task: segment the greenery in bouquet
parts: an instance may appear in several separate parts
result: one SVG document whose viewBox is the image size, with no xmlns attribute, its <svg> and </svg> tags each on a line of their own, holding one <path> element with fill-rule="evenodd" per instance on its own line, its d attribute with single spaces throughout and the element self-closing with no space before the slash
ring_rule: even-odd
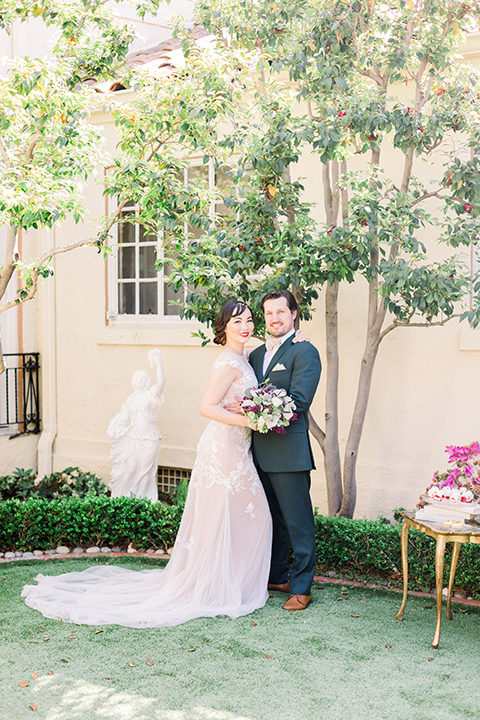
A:
<svg viewBox="0 0 480 720">
<path fill-rule="evenodd" d="M 267 384 L 263 384 L 256 388 L 246 389 L 246 393 L 240 404 L 249 420 L 256 425 L 258 432 L 262 433 L 266 433 L 271 430 L 279 433 L 286 434 L 285 428 L 293 421 L 297 419 L 297 415 L 294 411 L 296 407 L 294 402 L 284 389 Z"/>
<path fill-rule="evenodd" d="M 445 451 L 449 454 L 448 463 L 454 466 L 442 473 L 438 471 L 434 472 L 432 484 L 426 489 L 426 495 L 430 500 L 468 503 L 475 502 L 480 502 L 480 442 L 473 442 L 469 445 L 463 446 L 447 446 Z M 425 496 L 420 496 L 420 507 L 426 504 Z"/>
</svg>

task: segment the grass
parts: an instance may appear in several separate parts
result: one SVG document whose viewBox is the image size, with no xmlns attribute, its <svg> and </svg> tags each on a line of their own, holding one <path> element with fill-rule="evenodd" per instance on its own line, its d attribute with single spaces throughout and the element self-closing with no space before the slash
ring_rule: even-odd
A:
<svg viewBox="0 0 480 720">
<path fill-rule="evenodd" d="M 328 585 L 313 588 L 313 604 L 305 611 L 291 614 L 281 609 L 285 596 L 276 592 L 263 609 L 235 621 L 227 618 L 199 619 L 174 628 L 136 630 L 117 626 L 77 626 L 47 619 L 24 605 L 20 590 L 39 572 L 50 574 L 82 569 L 106 559 L 79 559 L 74 560 L 22 561 L 0 566 L 0 598 L 1 668 L 0 720 L 42 719 L 47 720 L 312 720 L 465 720 L 479 717 L 480 693 L 478 659 L 480 640 L 480 611 L 456 605 L 452 622 L 443 621 L 439 650 L 431 648 L 435 622 L 434 600 L 409 597 L 404 622 L 394 620 L 402 597 L 397 593 Z M 110 561 L 138 569 L 160 566 L 159 560 L 121 558 Z"/>
</svg>

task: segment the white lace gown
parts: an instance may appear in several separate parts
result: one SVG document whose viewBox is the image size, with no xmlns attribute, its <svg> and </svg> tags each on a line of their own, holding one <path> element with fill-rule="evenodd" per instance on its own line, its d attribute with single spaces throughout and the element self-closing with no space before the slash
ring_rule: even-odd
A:
<svg viewBox="0 0 480 720">
<path fill-rule="evenodd" d="M 271 519 L 265 494 L 252 460 L 250 429 L 210 421 L 200 440 L 183 516 L 171 558 L 166 568 L 137 571 L 111 566 L 96 566 L 83 571 L 52 576 L 36 575 L 37 585 L 25 586 L 22 593 L 26 603 L 47 617 L 80 624 L 115 624 L 139 628 L 177 625 L 194 618 L 226 615 L 233 618 L 244 615 L 264 606 L 268 596 L 267 589 L 271 550 Z M 228 364 L 241 370 L 242 376 L 231 385 L 222 401 L 223 405 L 257 383 L 247 359 L 224 349 L 214 364 L 218 367 Z"/>
</svg>

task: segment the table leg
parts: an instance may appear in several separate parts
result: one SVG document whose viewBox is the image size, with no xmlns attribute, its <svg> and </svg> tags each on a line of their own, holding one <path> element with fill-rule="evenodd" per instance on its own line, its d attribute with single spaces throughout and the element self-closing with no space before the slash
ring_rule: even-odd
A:
<svg viewBox="0 0 480 720">
<path fill-rule="evenodd" d="M 408 587 L 408 539 L 410 527 L 410 524 L 404 519 L 401 532 L 401 552 L 402 562 L 403 584 L 403 597 L 401 606 L 396 616 L 396 620 L 402 620 L 407 601 Z"/>
<path fill-rule="evenodd" d="M 444 557 L 446 542 L 445 536 L 439 536 L 437 539 L 435 559 L 436 591 L 436 597 L 437 615 L 435 635 L 432 644 L 433 648 L 438 648 L 440 636 L 441 622 L 442 599 L 443 581 Z"/>
<path fill-rule="evenodd" d="M 452 620 L 451 599 L 452 589 L 453 587 L 457 563 L 460 551 L 461 543 L 458 542 L 454 542 L 453 545 L 451 565 L 448 589 L 447 601 L 446 616 L 448 620 Z"/>
</svg>

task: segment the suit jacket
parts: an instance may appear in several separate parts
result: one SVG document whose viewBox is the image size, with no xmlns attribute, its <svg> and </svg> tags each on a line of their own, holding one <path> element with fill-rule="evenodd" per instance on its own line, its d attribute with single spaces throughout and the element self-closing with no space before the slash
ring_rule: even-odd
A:
<svg viewBox="0 0 480 720">
<path fill-rule="evenodd" d="M 286 339 L 274 355 L 264 375 L 263 370 L 263 361 L 266 350 L 265 345 L 258 347 L 250 354 L 249 361 L 253 368 L 259 383 L 267 379 L 269 383 L 279 388 L 283 388 L 296 404 L 297 419 L 286 428 L 286 434 L 280 434 L 272 430 L 266 433 L 253 432 L 253 454 L 260 468 L 266 472 L 290 472 L 309 471 L 315 467 L 308 432 L 308 411 L 316 391 L 321 371 L 321 361 L 317 350 L 310 342 L 292 343 L 293 336 Z M 276 365 L 283 366 L 276 370 Z"/>
</svg>

